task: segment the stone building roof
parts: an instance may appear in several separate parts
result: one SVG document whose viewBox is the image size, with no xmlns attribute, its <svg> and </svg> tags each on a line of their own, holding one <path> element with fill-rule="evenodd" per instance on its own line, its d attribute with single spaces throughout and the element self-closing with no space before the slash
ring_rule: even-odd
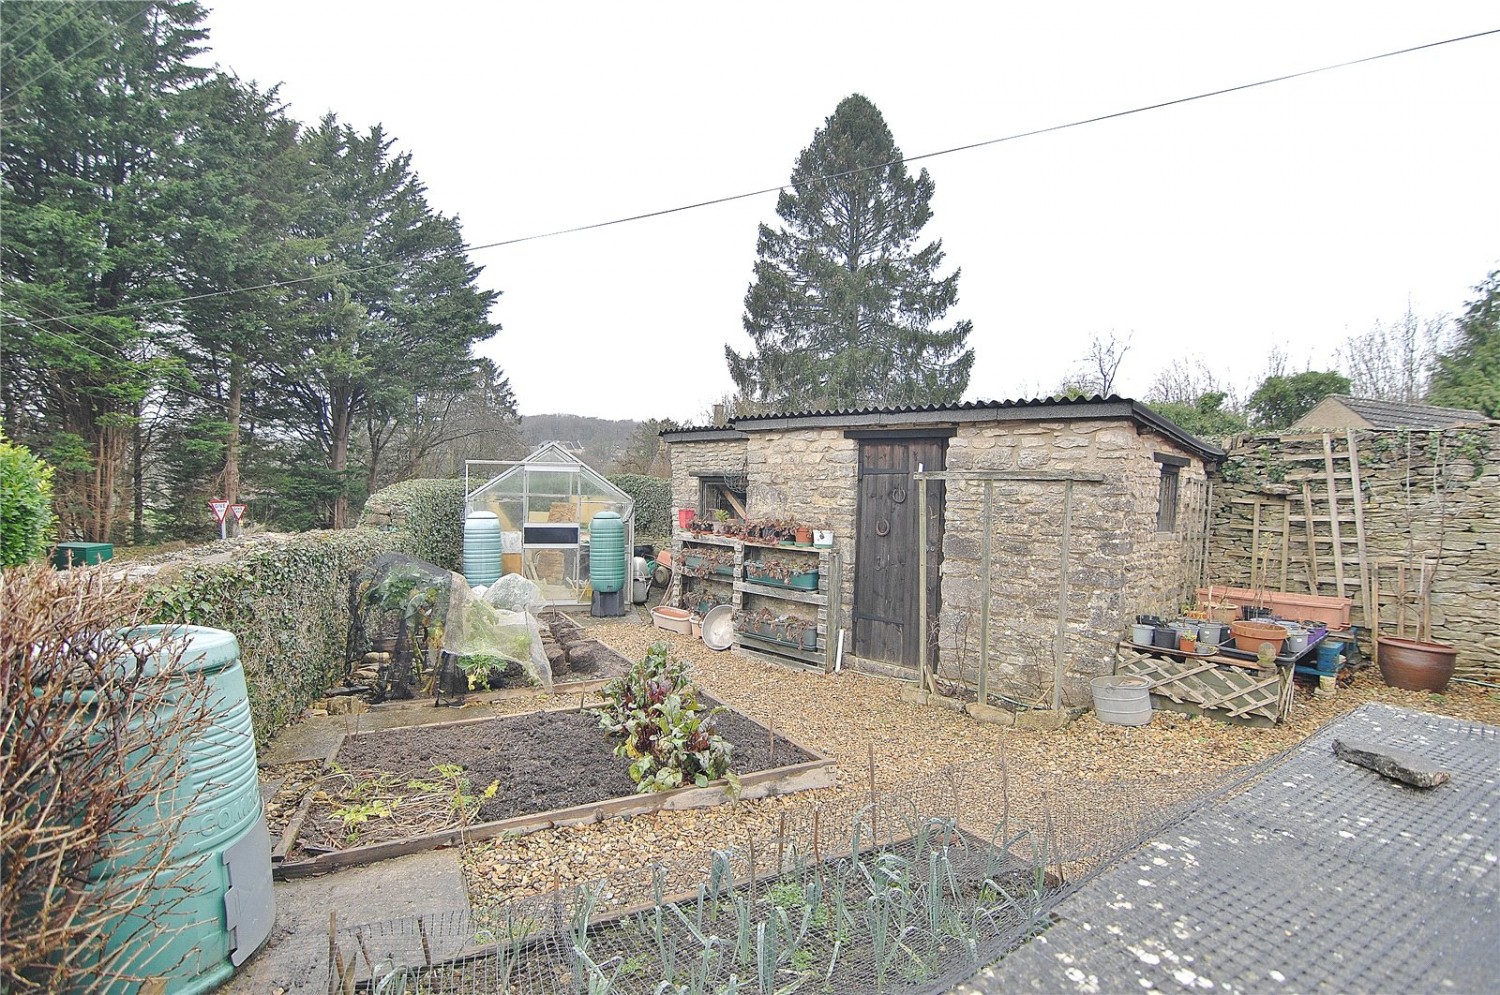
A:
<svg viewBox="0 0 1500 995">
<path fill-rule="evenodd" d="M 1345 395 L 1329 395 L 1291 426 L 1297 429 L 1360 428 L 1383 430 L 1409 429 L 1414 430 L 1439 430 L 1462 425 L 1490 423 L 1491 419 L 1479 411 L 1412 403 L 1350 397 Z"/>
<path fill-rule="evenodd" d="M 727 426 L 689 426 L 660 433 L 668 442 L 709 441 L 744 437 L 749 432 L 798 429 L 900 427 L 959 422 L 1070 420 L 1100 418 L 1122 418 L 1167 437 L 1182 448 L 1214 463 L 1222 460 L 1226 454 L 1222 448 L 1199 439 L 1139 401 L 1114 395 L 1072 398 L 1042 398 L 998 401 L 984 400 L 942 405 L 880 406 L 758 414 L 736 418 Z"/>
</svg>

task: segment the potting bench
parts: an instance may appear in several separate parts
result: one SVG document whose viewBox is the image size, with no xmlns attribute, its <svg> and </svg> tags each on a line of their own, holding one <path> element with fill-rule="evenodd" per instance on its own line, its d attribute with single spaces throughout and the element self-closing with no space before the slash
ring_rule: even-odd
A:
<svg viewBox="0 0 1500 995">
<path fill-rule="evenodd" d="M 1153 706 L 1240 723 L 1267 726 L 1285 721 L 1291 713 L 1293 698 L 1293 675 L 1295 663 L 1306 655 L 1262 669 L 1254 658 L 1247 659 L 1220 650 L 1208 655 L 1120 642 L 1116 648 L 1115 674 L 1144 676 L 1152 682 Z M 1315 653 L 1315 647 L 1310 647 L 1307 653 Z"/>
</svg>

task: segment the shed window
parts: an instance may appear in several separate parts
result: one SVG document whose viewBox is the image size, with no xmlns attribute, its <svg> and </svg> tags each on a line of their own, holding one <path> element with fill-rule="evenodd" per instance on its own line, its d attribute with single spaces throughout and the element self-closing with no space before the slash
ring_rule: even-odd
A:
<svg viewBox="0 0 1500 995">
<path fill-rule="evenodd" d="M 744 476 L 705 475 L 700 478 L 700 503 L 699 514 L 707 518 L 712 518 L 717 511 L 724 510 L 730 517 L 742 519 L 746 517 L 746 503 L 747 481 Z"/>
<path fill-rule="evenodd" d="M 1176 532 L 1180 471 L 1187 463 L 1187 459 L 1157 452 L 1153 457 L 1160 467 L 1157 532 Z"/>
</svg>

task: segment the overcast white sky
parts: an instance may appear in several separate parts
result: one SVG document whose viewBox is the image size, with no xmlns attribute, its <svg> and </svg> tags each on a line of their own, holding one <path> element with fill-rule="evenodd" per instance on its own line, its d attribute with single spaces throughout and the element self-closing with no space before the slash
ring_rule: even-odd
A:
<svg viewBox="0 0 1500 995">
<path fill-rule="evenodd" d="M 786 183 L 797 155 L 843 96 L 860 91 L 879 106 L 905 155 L 916 155 L 1500 26 L 1494 2 L 1048 3 L 519 3 L 209 0 L 210 60 L 262 84 L 280 83 L 292 115 L 310 123 L 330 109 L 361 129 L 379 121 L 413 157 L 434 208 L 460 216 L 470 245 L 511 239 Z M 1144 397 L 1160 365 L 1198 357 L 1245 390 L 1264 372 L 1266 350 L 1279 345 L 1297 367 L 1328 368 L 1345 337 L 1415 312 L 1455 314 L 1500 258 L 1500 35 L 1181 106 L 924 161 L 937 186 L 926 236 L 943 238 L 949 265 L 962 267 L 959 305 L 948 317 L 973 319 L 976 356 L 969 399 L 1007 399 L 1050 391 L 1082 358 L 1093 334 L 1132 336 L 1117 392 Z M 731 387 L 722 346 L 748 346 L 740 321 L 760 222 L 774 222 L 774 193 L 731 204 L 475 253 L 485 284 L 503 292 L 493 316 L 504 329 L 481 349 L 507 371 L 524 415 L 561 411 L 605 417 L 697 419 Z"/>
</svg>

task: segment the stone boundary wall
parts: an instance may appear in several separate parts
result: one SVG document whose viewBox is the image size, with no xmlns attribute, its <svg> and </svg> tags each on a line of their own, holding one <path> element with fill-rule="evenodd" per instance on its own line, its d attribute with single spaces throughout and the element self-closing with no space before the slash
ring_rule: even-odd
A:
<svg viewBox="0 0 1500 995">
<path fill-rule="evenodd" d="M 1435 563 L 1430 596 L 1433 640 L 1457 647 L 1459 675 L 1500 682 L 1500 425 L 1429 432 L 1360 430 L 1354 433 L 1360 471 L 1367 562 L 1386 557 L 1417 565 L 1425 557 Z M 1310 592 L 1300 481 L 1295 476 L 1311 467 L 1322 473 L 1322 461 L 1291 458 L 1323 453 L 1322 433 L 1292 433 L 1236 439 L 1216 489 L 1209 569 L 1214 584 L 1250 587 L 1253 501 L 1258 498 L 1278 509 L 1291 497 L 1293 513 L 1286 567 L 1287 591 Z M 1351 543 L 1345 560 L 1346 594 L 1354 599 L 1353 623 L 1367 629 L 1370 623 L 1363 608 L 1358 561 Z M 1397 610 L 1393 570 L 1386 568 L 1380 576 L 1382 632 L 1392 635 Z M 1269 589 L 1280 589 L 1279 537 L 1267 573 Z M 1318 569 L 1317 594 L 1338 594 L 1328 566 Z M 1336 452 L 1348 450 L 1344 432 L 1334 432 L 1330 441 Z M 1314 504 L 1314 518 L 1327 518 L 1327 503 Z M 1416 614 L 1414 602 L 1408 609 L 1408 637 Z M 1279 509 L 1261 523 L 1280 525 Z M 1317 536 L 1328 536 L 1328 525 L 1316 522 Z M 1313 490 L 1326 496 L 1327 487 L 1313 482 Z"/>
</svg>

